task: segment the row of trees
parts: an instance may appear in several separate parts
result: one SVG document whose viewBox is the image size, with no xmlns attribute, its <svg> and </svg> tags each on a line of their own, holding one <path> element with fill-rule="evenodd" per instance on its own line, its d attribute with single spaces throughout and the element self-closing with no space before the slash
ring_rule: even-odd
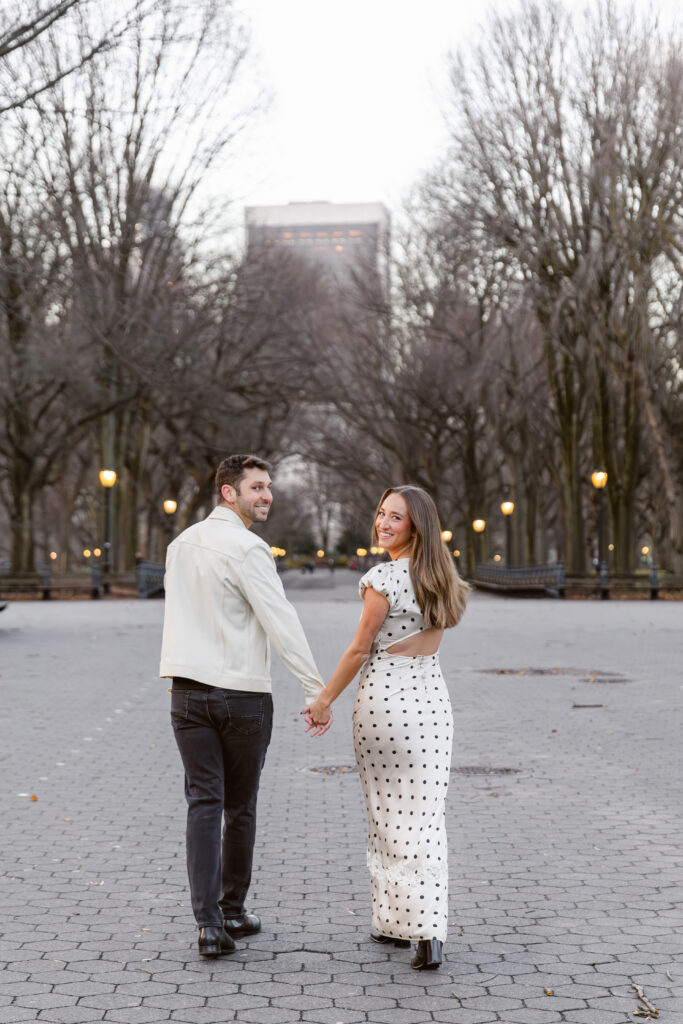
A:
<svg viewBox="0 0 683 1024">
<path fill-rule="evenodd" d="M 595 551 L 596 505 L 590 471 L 605 468 L 614 569 L 631 571 L 639 544 L 647 540 L 661 564 L 683 573 L 683 387 L 682 362 L 683 60 L 679 40 L 601 0 L 578 21 L 553 1 L 489 20 L 481 42 L 451 60 L 452 146 L 430 176 L 416 187 L 393 243 L 389 295 L 372 267 L 340 283 L 290 253 L 228 250 L 226 157 L 259 104 L 252 92 L 247 39 L 230 3 L 135 2 L 115 26 L 106 22 L 106 8 L 85 1 L 52 5 L 79 28 L 64 35 L 57 20 L 25 42 L 22 59 L 39 88 L 20 90 L 0 46 L 0 79 L 15 83 L 0 119 L 0 485 L 11 541 L 5 553 L 15 570 L 29 570 L 51 550 L 73 554 L 103 538 L 98 468 L 115 467 L 116 564 L 129 567 L 138 553 L 159 558 L 167 535 L 162 499 L 179 500 L 179 527 L 210 509 L 214 465 L 227 451 L 254 450 L 276 461 L 281 495 L 265 534 L 282 547 L 330 546 L 339 532 L 348 551 L 367 541 L 367 520 L 384 483 L 413 482 L 429 488 L 471 571 L 475 557 L 471 520 L 483 516 L 502 542 L 501 500 L 513 499 L 516 560 L 528 563 L 561 556 L 571 572 L 585 572 Z"/>
<path fill-rule="evenodd" d="M 526 2 L 513 16 L 492 16 L 480 44 L 451 59 L 452 147 L 415 196 L 400 264 L 394 322 L 381 339 L 365 339 L 346 362 L 361 385 L 347 391 L 345 424 L 355 438 L 342 440 L 341 463 L 348 447 L 381 449 L 387 457 L 383 474 L 423 483 L 436 495 L 473 561 L 472 519 L 498 509 L 501 498 L 515 498 L 518 558 L 529 563 L 558 550 L 570 572 L 584 572 L 591 551 L 596 554 L 596 496 L 591 485 L 591 470 L 606 470 L 613 568 L 624 573 L 633 569 L 637 550 L 646 538 L 661 562 L 683 572 L 683 55 L 680 38 L 605 1 L 575 20 L 553 0 L 542 6 Z"/>
</svg>

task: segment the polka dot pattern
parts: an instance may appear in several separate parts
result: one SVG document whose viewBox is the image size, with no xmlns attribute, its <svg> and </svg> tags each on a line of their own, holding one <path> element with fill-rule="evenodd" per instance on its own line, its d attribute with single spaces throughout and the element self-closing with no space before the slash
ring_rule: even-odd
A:
<svg viewBox="0 0 683 1024">
<path fill-rule="evenodd" d="M 445 807 L 449 778 L 453 729 L 450 699 L 440 668 L 438 655 L 411 656 L 391 654 L 383 648 L 393 644 L 395 625 L 414 618 L 413 626 L 425 626 L 415 602 L 406 559 L 373 568 L 360 582 L 375 574 L 366 584 L 382 590 L 390 602 L 390 610 L 362 671 L 353 716 L 355 750 L 368 817 L 368 863 L 371 885 L 373 927 L 383 935 L 410 940 L 446 938 L 448 913 L 448 872 Z"/>
<path fill-rule="evenodd" d="M 415 598 L 409 571 L 410 560 L 406 558 L 376 565 L 360 578 L 359 589 L 361 599 L 368 587 L 386 597 L 390 604 L 390 608 L 377 636 L 375 644 L 378 649 L 383 649 L 420 632 L 426 628 L 421 610 Z"/>
</svg>

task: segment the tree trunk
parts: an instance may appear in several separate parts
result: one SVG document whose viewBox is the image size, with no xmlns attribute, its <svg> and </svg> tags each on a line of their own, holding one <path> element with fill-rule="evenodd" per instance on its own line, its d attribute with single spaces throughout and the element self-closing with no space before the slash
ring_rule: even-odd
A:
<svg viewBox="0 0 683 1024">
<path fill-rule="evenodd" d="M 11 571 L 17 573 L 31 573 L 35 571 L 33 503 L 34 495 L 32 489 L 24 483 L 17 483 L 12 489 L 12 504 L 10 510 L 11 538 Z"/>
<path fill-rule="evenodd" d="M 651 400 L 643 370 L 640 366 L 636 373 L 636 382 L 639 399 L 644 409 L 654 446 L 657 461 L 661 474 L 664 494 L 669 511 L 668 518 L 669 529 L 668 540 L 668 551 L 671 571 L 677 574 L 683 573 L 683 479 L 680 474 L 675 472 L 676 461 L 672 447 L 672 439 L 662 424 L 659 413 Z"/>
<path fill-rule="evenodd" d="M 546 364 L 553 403 L 553 409 L 559 441 L 561 462 L 560 485 L 560 504 L 564 537 L 564 561 L 566 570 L 569 574 L 580 575 L 584 573 L 586 565 L 584 542 L 584 530 L 581 495 L 580 450 L 581 443 L 580 400 L 580 383 L 567 355 L 557 355 L 554 341 L 550 335 L 546 345 Z"/>
</svg>

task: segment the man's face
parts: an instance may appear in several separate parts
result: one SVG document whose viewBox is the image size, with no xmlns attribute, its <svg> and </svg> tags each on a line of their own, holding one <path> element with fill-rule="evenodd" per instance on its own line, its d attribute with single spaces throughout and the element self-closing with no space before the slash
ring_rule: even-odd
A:
<svg viewBox="0 0 683 1024">
<path fill-rule="evenodd" d="M 238 489 L 229 485 L 225 485 L 222 490 L 222 496 L 228 504 L 239 516 L 248 528 L 257 522 L 266 522 L 272 501 L 271 486 L 272 482 L 267 471 L 255 468 L 248 468 L 238 485 Z"/>
</svg>

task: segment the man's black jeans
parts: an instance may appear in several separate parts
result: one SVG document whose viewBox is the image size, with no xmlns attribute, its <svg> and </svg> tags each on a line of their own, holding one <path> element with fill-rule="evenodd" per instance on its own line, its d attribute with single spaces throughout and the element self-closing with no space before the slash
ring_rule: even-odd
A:
<svg viewBox="0 0 683 1024">
<path fill-rule="evenodd" d="M 235 918 L 244 912 L 244 902 L 251 878 L 259 780 L 271 735 L 273 706 L 271 693 L 231 690 L 204 685 L 193 680 L 175 677 L 172 684 L 171 717 L 174 733 L 185 771 L 185 792 L 188 805 L 187 828 L 187 863 L 193 911 L 199 927 L 222 926 L 223 918 Z"/>
</svg>

